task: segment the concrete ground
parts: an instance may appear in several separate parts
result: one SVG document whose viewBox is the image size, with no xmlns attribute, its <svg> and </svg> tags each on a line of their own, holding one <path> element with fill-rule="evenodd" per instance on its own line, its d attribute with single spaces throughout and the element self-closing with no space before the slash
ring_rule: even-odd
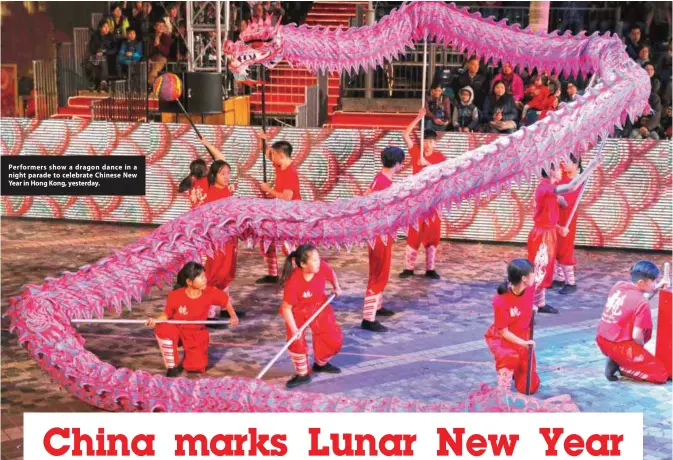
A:
<svg viewBox="0 0 673 460">
<path fill-rule="evenodd" d="M 405 280 L 397 278 L 404 260 L 404 241 L 395 244 L 391 281 L 384 295 L 385 307 L 401 312 L 384 322 L 392 331 L 376 335 L 358 328 L 367 274 L 366 249 L 340 254 L 322 254 L 337 271 L 345 294 L 334 303 L 337 319 L 344 331 L 344 349 L 332 362 L 344 369 L 342 375 L 318 375 L 305 390 L 358 397 L 400 397 L 425 401 L 461 401 L 482 382 L 495 386 L 496 378 L 492 357 L 482 337 L 492 320 L 491 300 L 498 282 L 502 281 L 507 260 L 525 256 L 525 247 L 513 245 L 443 242 L 437 257 L 441 281 L 430 281 L 420 276 Z M 541 316 L 536 325 L 538 364 L 542 385 L 537 396 L 545 398 L 568 393 L 583 412 L 644 412 L 645 459 L 671 459 L 671 384 L 647 385 L 625 380 L 612 384 L 603 377 L 604 359 L 594 343 L 595 326 L 611 286 L 618 280 L 626 279 L 630 265 L 640 258 L 650 258 L 660 266 L 671 257 L 667 254 L 601 250 L 579 250 L 577 272 L 579 291 L 572 296 L 562 296 L 553 291 L 548 294 L 548 302 L 561 310 L 561 315 Z M 7 308 L 7 298 L 20 292 L 23 283 L 41 283 L 45 277 L 88 264 L 152 231 L 149 227 L 5 219 L 2 224 L 2 312 Z M 253 377 L 280 348 L 284 338 L 284 325 L 277 313 L 281 297 L 274 286 L 256 286 L 252 281 L 263 274 L 262 258 L 255 250 L 240 249 L 238 275 L 231 289 L 236 308 L 248 312 L 238 328 L 211 332 L 209 376 L 235 375 Z M 2 458 L 22 458 L 23 412 L 78 412 L 95 410 L 62 391 L 43 374 L 7 330 L 8 319 L 2 320 Z M 87 348 L 114 365 L 163 373 L 162 362 L 152 332 L 145 327 L 83 326 L 80 330 L 87 340 Z M 140 318 L 161 311 L 167 291 L 156 291 L 150 300 L 134 307 L 134 311 L 123 317 Z M 293 374 L 289 358 L 285 357 L 267 375 L 267 380 L 281 384 Z M 657 297 L 651 303 L 656 323 Z M 422 252 L 417 272 L 421 273 Z"/>
</svg>

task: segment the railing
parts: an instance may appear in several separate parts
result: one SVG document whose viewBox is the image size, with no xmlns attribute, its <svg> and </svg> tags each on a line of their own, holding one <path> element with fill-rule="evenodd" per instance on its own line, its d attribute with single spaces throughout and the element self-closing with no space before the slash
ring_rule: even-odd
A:
<svg viewBox="0 0 673 460">
<path fill-rule="evenodd" d="M 118 121 L 126 121 L 130 122 L 147 121 L 148 117 L 148 109 L 149 103 L 147 89 L 147 62 L 143 61 L 136 63 L 130 63 L 128 68 L 127 79 L 112 81 L 110 87 L 110 97 L 94 102 L 91 107 L 93 120 Z"/>
<path fill-rule="evenodd" d="M 77 95 L 79 90 L 87 88 L 88 82 L 82 71 L 82 61 L 77 60 L 75 53 L 75 47 L 73 43 L 62 43 L 57 45 L 57 61 L 56 59 L 57 71 L 58 103 L 62 107 L 67 105 L 69 98 Z"/>
<path fill-rule="evenodd" d="M 45 119 L 58 112 L 58 99 L 56 60 L 35 60 L 33 64 L 34 84 L 36 104 L 36 119 Z"/>
</svg>

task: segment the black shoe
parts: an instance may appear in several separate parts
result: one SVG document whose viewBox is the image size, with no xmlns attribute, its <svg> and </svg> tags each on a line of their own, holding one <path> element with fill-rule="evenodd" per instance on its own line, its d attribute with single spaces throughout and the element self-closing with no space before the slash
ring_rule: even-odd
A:
<svg viewBox="0 0 673 460">
<path fill-rule="evenodd" d="M 226 310 L 221 310 L 220 315 L 220 317 L 225 318 L 230 318 L 229 312 Z M 243 318 L 246 316 L 246 312 L 244 311 L 236 311 L 236 314 L 239 319 Z"/>
<path fill-rule="evenodd" d="M 180 374 L 182 369 L 179 367 L 174 367 L 176 368 L 171 368 L 167 370 L 166 375 L 166 377 L 171 378 L 178 377 Z"/>
<path fill-rule="evenodd" d="M 260 278 L 255 281 L 255 284 L 274 284 L 278 282 L 278 276 L 275 276 L 267 275 L 261 278 Z"/>
<path fill-rule="evenodd" d="M 424 277 L 437 280 L 441 278 L 439 274 L 434 270 L 427 270 Z"/>
<path fill-rule="evenodd" d="M 575 285 L 565 284 L 565 286 L 564 287 L 560 289 L 559 294 L 564 295 L 568 295 L 576 292 L 577 290 L 577 286 Z"/>
<path fill-rule="evenodd" d="M 386 317 L 390 317 L 395 315 L 397 313 L 396 312 L 386 308 L 382 307 L 383 308 L 378 309 L 376 313 L 377 316 Z"/>
<path fill-rule="evenodd" d="M 214 324 L 211 322 L 218 321 L 220 320 L 217 318 L 209 318 L 207 319 L 208 323 L 206 325 L 207 328 L 214 329 L 223 329 L 227 328 L 227 324 Z"/>
<path fill-rule="evenodd" d="M 564 281 L 554 280 L 551 286 L 551 289 L 555 289 L 564 287 L 566 284 Z"/>
<path fill-rule="evenodd" d="M 362 320 L 361 327 L 363 329 L 368 330 L 374 332 L 384 332 L 388 331 L 388 328 L 384 326 L 377 321 Z"/>
<path fill-rule="evenodd" d="M 316 363 L 315 362 L 312 368 L 313 372 L 321 372 L 333 374 L 339 374 L 341 373 L 341 369 L 329 363 L 324 364 L 326 365 L 321 366 Z"/>
<path fill-rule="evenodd" d="M 304 384 L 308 384 L 311 380 L 311 376 L 307 375 L 303 376 L 296 375 L 286 382 L 286 388 L 291 389 Z"/>
<path fill-rule="evenodd" d="M 399 278 L 404 279 L 411 277 L 414 275 L 414 271 L 413 270 L 405 269 L 399 274 Z"/>
<path fill-rule="evenodd" d="M 548 304 L 538 308 L 538 313 L 557 314 L 560 312 L 555 308 Z"/>
<path fill-rule="evenodd" d="M 609 358 L 608 358 L 606 363 L 605 372 L 605 377 L 606 377 L 608 381 L 617 381 L 618 379 L 619 378 L 615 375 L 619 370 L 619 366 L 616 362 Z"/>
<path fill-rule="evenodd" d="M 100 91 L 103 92 L 107 92 L 108 88 L 108 83 L 106 81 L 102 81 L 100 84 Z"/>
</svg>

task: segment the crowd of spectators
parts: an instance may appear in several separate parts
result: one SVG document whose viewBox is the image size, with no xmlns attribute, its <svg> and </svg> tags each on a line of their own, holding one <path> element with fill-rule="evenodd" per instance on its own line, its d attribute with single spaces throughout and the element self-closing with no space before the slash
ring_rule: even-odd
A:
<svg viewBox="0 0 673 460">
<path fill-rule="evenodd" d="M 91 88 L 106 91 L 109 78 L 124 78 L 130 63 L 148 60 L 148 81 L 152 83 L 168 61 L 185 61 L 187 53 L 184 16 L 184 2 L 167 3 L 164 9 L 161 3 L 136 1 L 138 2 L 120 2 L 113 4 L 108 15 L 100 21 L 89 42 L 89 57 L 85 65 Z"/>
<path fill-rule="evenodd" d="M 564 78 L 562 82 L 558 76 L 543 69 L 529 74 L 527 69 L 518 69 L 508 62 L 496 68 L 472 56 L 463 68 L 451 73 L 440 69 L 427 96 L 426 109 L 426 126 L 439 131 L 511 133 L 520 128 L 545 118 L 549 113 L 557 109 L 560 103 L 573 101 L 583 90 L 588 82 L 582 78 L 576 79 Z M 649 103 L 651 111 L 645 111 L 639 119 L 627 121 L 626 125 L 615 133 L 615 137 L 626 137 L 634 139 L 650 138 L 654 139 L 671 138 L 671 44 L 669 35 L 659 33 L 653 37 L 642 36 L 643 26 L 636 23 L 630 27 L 624 41 L 627 54 L 650 75 L 651 87 Z"/>
</svg>

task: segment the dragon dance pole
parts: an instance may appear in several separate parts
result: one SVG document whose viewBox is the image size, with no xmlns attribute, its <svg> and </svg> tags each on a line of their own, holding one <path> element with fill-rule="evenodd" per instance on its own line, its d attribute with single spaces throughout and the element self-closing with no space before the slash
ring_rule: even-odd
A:
<svg viewBox="0 0 673 460">
<path fill-rule="evenodd" d="M 426 107 L 425 106 L 426 90 L 427 66 L 427 38 L 426 36 L 424 43 L 423 59 L 422 78 L 422 108 Z M 420 159 L 422 159 L 424 155 L 424 142 L 425 120 L 424 116 L 421 121 Z"/>
<path fill-rule="evenodd" d="M 261 76 L 262 80 L 261 91 L 262 122 L 262 129 L 265 135 L 267 130 L 266 111 L 265 93 L 266 73 L 266 67 L 263 65 L 261 65 Z M 263 175 L 263 182 L 267 182 L 267 163 L 266 159 L 267 151 L 267 142 L 265 137 L 262 141 L 262 153 Z"/>
<path fill-rule="evenodd" d="M 147 323 L 147 319 L 132 320 L 134 319 L 72 319 L 70 323 L 77 324 L 139 324 L 143 325 Z M 184 325 L 190 324 L 195 325 L 212 325 L 229 324 L 229 321 L 215 321 L 211 320 L 207 321 L 203 320 L 156 320 L 156 324 L 163 324 L 161 323 Z"/>
<path fill-rule="evenodd" d="M 306 329 L 315 318 L 333 301 L 336 296 L 332 293 L 326 301 L 298 330 L 293 337 L 288 340 L 283 347 L 274 357 L 262 370 L 256 377 L 256 379 L 261 379 L 291 345 L 293 342 L 301 337 Z"/>
</svg>

